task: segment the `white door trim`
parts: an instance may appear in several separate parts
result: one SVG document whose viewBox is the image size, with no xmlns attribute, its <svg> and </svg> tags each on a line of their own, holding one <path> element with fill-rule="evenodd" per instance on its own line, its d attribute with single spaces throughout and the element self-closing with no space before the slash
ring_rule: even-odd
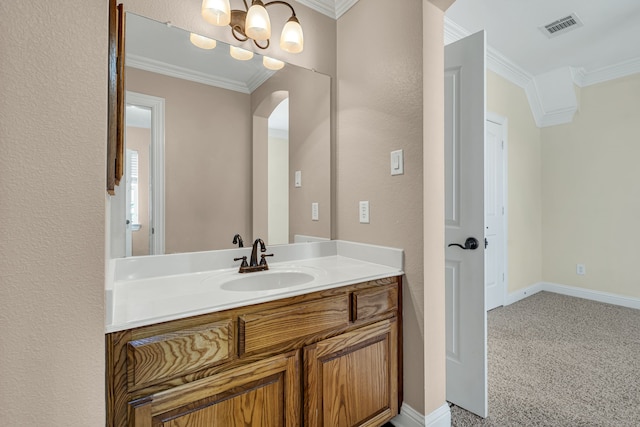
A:
<svg viewBox="0 0 640 427">
<path fill-rule="evenodd" d="M 508 291 L 509 287 L 508 254 L 508 248 L 507 244 L 508 240 L 508 220 L 509 216 L 508 201 L 508 118 L 493 112 L 486 111 L 486 120 L 493 122 L 502 126 L 502 139 L 504 142 L 503 156 L 502 160 L 503 174 L 503 193 L 504 215 L 502 224 L 503 228 L 503 266 L 505 278 L 504 279 L 504 294 L 503 301 L 504 305 L 509 305 L 507 304 L 509 293 Z"/>
<path fill-rule="evenodd" d="M 150 236 L 150 255 L 159 255 L 165 253 L 165 187 L 164 168 L 165 131 L 164 127 L 165 119 L 165 99 L 135 92 L 126 91 L 126 98 L 125 103 L 147 107 L 151 109 L 151 148 L 150 152 L 151 180 L 151 192 L 152 196 L 151 211 L 151 221 L 149 226 L 153 228 L 153 232 Z"/>
</svg>

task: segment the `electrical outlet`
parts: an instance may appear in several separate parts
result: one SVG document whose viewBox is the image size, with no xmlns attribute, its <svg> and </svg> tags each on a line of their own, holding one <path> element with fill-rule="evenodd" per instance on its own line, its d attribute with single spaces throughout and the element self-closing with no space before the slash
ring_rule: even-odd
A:
<svg viewBox="0 0 640 427">
<path fill-rule="evenodd" d="M 313 202 L 312 205 L 312 221 L 318 221 L 319 219 L 319 205 L 317 202 Z"/>
<path fill-rule="evenodd" d="M 586 273 L 586 268 L 584 264 L 577 264 L 576 267 L 576 274 L 579 275 L 585 275 Z"/>
</svg>

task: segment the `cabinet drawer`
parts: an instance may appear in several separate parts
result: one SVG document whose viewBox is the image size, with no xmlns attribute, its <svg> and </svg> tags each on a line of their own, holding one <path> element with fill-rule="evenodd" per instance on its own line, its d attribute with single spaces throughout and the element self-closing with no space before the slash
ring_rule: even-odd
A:
<svg viewBox="0 0 640 427">
<path fill-rule="evenodd" d="M 227 361 L 234 356 L 234 345 L 233 322 L 230 318 L 225 320 L 178 331 L 136 340 L 128 342 L 127 347 L 128 373 L 128 387 L 133 389 L 165 379 L 192 372 Z"/>
<path fill-rule="evenodd" d="M 244 315 L 239 317 L 239 354 L 250 353 L 300 339 L 310 335 L 337 328 L 346 327 L 349 323 L 349 307 L 348 294 L 325 298 L 315 301 L 296 304 L 286 307 L 267 310 L 253 314 Z"/>
<path fill-rule="evenodd" d="M 398 304 L 398 291 L 396 283 L 367 289 L 354 291 L 352 294 L 352 309 L 351 318 L 353 322 L 369 319 L 393 311 L 397 310 Z"/>
</svg>

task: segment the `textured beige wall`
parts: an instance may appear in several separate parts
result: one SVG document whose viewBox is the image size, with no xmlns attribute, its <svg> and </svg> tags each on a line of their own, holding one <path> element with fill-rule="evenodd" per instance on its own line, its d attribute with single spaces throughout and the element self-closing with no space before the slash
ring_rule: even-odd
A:
<svg viewBox="0 0 640 427">
<path fill-rule="evenodd" d="M 251 234 L 251 174 L 247 166 L 251 164 L 251 102 L 250 95 L 127 67 L 126 90 L 164 98 L 165 102 L 165 253 L 200 251 L 233 247 L 232 239 L 235 232 L 249 238 Z"/>
<path fill-rule="evenodd" d="M 136 150 L 138 153 L 138 210 L 140 229 L 136 231 L 132 231 L 132 255 L 136 256 L 149 255 L 149 180 L 150 182 L 149 158 L 151 138 L 151 130 L 147 128 L 129 127 L 126 128 L 126 148 L 129 150 Z"/>
<path fill-rule="evenodd" d="M 424 232 L 424 360 L 425 414 L 430 414 L 446 402 L 446 347 L 445 324 L 445 301 L 444 202 L 444 48 L 444 21 L 444 14 L 437 6 L 425 1 L 423 8 L 423 94 L 424 121 L 423 126 L 423 144 L 424 198 L 423 202 Z"/>
<path fill-rule="evenodd" d="M 640 212 L 640 187 L 638 183 L 638 160 L 640 156 L 640 73 L 629 77 L 582 88 L 580 110 L 571 124 L 542 129 L 543 261 L 542 277 L 544 281 L 639 298 L 638 274 L 636 269 L 640 255 L 640 229 L 637 225 Z M 576 263 L 586 264 L 586 275 L 576 275 Z"/>
<path fill-rule="evenodd" d="M 287 90 L 289 97 L 289 221 L 289 242 L 293 242 L 294 234 L 331 238 L 331 191 L 330 182 L 331 140 L 330 101 L 331 79 L 326 75 L 293 67 L 285 67 L 253 92 L 252 99 L 254 112 L 271 93 Z M 319 202 L 319 221 L 311 221 L 311 202 Z M 294 173 L 297 169 L 302 172 L 302 187 L 298 188 L 294 186 Z M 254 155 L 254 168 L 257 160 L 266 165 L 267 158 L 256 159 Z"/>
<path fill-rule="evenodd" d="M 487 111 L 498 114 L 508 119 L 508 160 L 508 192 L 507 196 L 508 210 L 508 292 L 513 292 L 540 282 L 542 277 L 542 212 L 541 167 L 541 131 L 536 125 L 524 90 L 489 70 L 487 70 Z"/>
<path fill-rule="evenodd" d="M 423 316 L 423 220 L 422 129 L 423 123 L 422 90 L 422 2 L 418 0 L 405 1 L 402 8 L 388 8 L 386 0 L 368 0 L 359 2 L 338 20 L 337 72 L 338 76 L 336 176 L 337 180 L 336 237 L 340 239 L 397 247 L 405 249 L 404 318 L 404 401 L 420 412 L 424 411 Z M 390 151 L 404 149 L 404 175 L 390 176 Z M 360 224 L 358 220 L 358 202 L 364 200 L 370 202 L 370 224 Z M 377 28 L 376 38 L 370 38 L 371 28 Z"/>
<path fill-rule="evenodd" d="M 41 2 L 26 0 L 0 2 L 1 29 L 0 46 L 0 250 L 0 426 L 104 426 L 104 262 L 105 240 L 105 167 L 107 100 L 107 30 L 108 2 L 103 0 Z"/>
</svg>

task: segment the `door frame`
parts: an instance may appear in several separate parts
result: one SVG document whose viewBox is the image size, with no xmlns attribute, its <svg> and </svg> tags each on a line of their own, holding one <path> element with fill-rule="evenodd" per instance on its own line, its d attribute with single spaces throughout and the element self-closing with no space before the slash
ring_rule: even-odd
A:
<svg viewBox="0 0 640 427">
<path fill-rule="evenodd" d="M 160 255 L 165 253 L 165 166 L 164 158 L 165 154 L 165 99 L 158 97 L 130 91 L 126 91 L 125 104 L 136 105 L 151 108 L 151 135 L 150 158 L 150 192 L 152 200 L 150 206 L 150 228 L 149 245 L 150 255 Z"/>
<path fill-rule="evenodd" d="M 509 279 L 508 262 L 508 220 L 509 216 L 508 201 L 508 118 L 491 111 L 485 111 L 485 120 L 501 125 L 502 129 L 502 139 L 504 146 L 502 153 L 502 162 L 503 174 L 502 185 L 504 212 L 502 224 L 503 248 L 503 264 L 504 278 L 503 301 L 503 306 L 505 306 L 508 300 Z"/>
</svg>

